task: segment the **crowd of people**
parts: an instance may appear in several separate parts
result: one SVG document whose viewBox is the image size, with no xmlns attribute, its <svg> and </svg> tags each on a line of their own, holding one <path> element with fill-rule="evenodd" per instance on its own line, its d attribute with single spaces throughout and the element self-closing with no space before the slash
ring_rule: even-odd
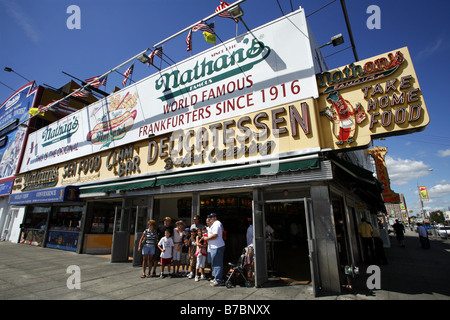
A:
<svg viewBox="0 0 450 320">
<path fill-rule="evenodd" d="M 144 230 L 143 234 L 139 242 L 138 250 L 142 252 L 143 258 L 141 278 L 154 277 L 158 277 L 156 270 L 159 261 L 160 267 L 159 278 L 172 277 L 186 277 L 198 281 L 206 279 L 205 268 L 207 264 L 210 265 L 211 273 L 211 286 L 218 286 L 223 284 L 223 261 L 225 248 L 224 233 L 224 229 L 222 224 L 218 219 L 216 213 L 211 213 L 206 220 L 206 225 L 200 224 L 200 216 L 194 216 L 191 227 L 187 227 L 183 220 L 176 221 L 175 226 L 171 225 L 172 219 L 169 217 L 164 217 L 162 225 L 157 226 L 155 220 L 150 220 L 147 224 L 148 228 Z M 164 272 L 167 266 L 167 273 Z"/>
</svg>

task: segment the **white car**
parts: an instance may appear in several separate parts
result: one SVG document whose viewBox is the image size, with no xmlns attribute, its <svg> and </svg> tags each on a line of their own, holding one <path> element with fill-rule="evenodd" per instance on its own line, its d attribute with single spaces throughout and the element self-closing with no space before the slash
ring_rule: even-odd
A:
<svg viewBox="0 0 450 320">
<path fill-rule="evenodd" d="M 450 233 L 450 227 L 448 226 L 439 226 L 437 230 L 439 236 L 446 239 L 449 237 Z"/>
</svg>

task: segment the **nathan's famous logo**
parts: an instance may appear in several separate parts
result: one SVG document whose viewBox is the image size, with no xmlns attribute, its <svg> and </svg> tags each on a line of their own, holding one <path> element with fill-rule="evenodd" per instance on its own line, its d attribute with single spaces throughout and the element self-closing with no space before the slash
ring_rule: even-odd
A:
<svg viewBox="0 0 450 320">
<path fill-rule="evenodd" d="M 86 139 L 94 144 L 102 144 L 102 147 L 108 147 L 112 141 L 122 139 L 131 128 L 137 115 L 137 111 L 132 109 L 136 106 L 138 98 L 138 93 L 131 94 L 128 92 L 123 96 L 119 94 L 109 99 L 108 103 L 104 106 L 94 107 L 90 116 L 97 122 L 93 129 L 87 135 Z"/>
<path fill-rule="evenodd" d="M 202 62 L 197 61 L 194 67 L 183 72 L 177 69 L 169 73 L 162 74 L 155 82 L 155 90 L 163 89 L 163 96 L 159 97 L 160 101 L 164 101 L 189 92 L 225 79 L 252 69 L 253 66 L 266 59 L 270 53 L 271 49 L 262 42 L 254 39 L 250 42 L 250 38 L 246 38 L 241 42 L 246 45 L 250 45 L 249 49 L 240 48 L 232 52 L 220 56 L 215 60 L 206 61 L 205 57 Z M 212 77 L 203 80 L 202 78 L 212 75 Z M 248 60 L 254 59 L 259 57 L 261 58 L 248 62 Z M 183 87 L 175 91 L 171 91 L 181 86 Z M 240 64 L 247 62 L 244 66 Z M 213 75 L 218 72 L 221 74 Z M 227 69 L 229 70 L 222 72 Z"/>
<path fill-rule="evenodd" d="M 321 94 L 329 93 L 330 92 L 343 89 L 386 77 L 392 75 L 405 60 L 403 55 L 399 50 L 395 56 L 391 53 L 388 54 L 389 61 L 386 57 L 377 59 L 373 61 L 366 62 L 363 66 L 351 64 L 345 67 L 342 71 L 338 70 L 331 73 L 329 72 L 324 72 L 317 75 L 317 78 L 319 87 L 324 87 L 328 86 Z"/>
<path fill-rule="evenodd" d="M 404 76 L 399 79 L 387 80 L 383 83 L 377 82 L 393 74 L 405 60 L 402 52 L 398 51 L 395 55 L 388 53 L 388 59 L 383 57 L 372 61 L 366 62 L 363 66 L 351 64 L 340 70 L 318 74 L 317 79 L 319 87 L 327 87 L 320 95 L 326 94 L 326 101 L 332 105 L 325 106 L 320 113 L 328 118 L 333 124 L 333 134 L 337 138 L 336 145 L 350 144 L 355 141 L 354 136 L 358 125 L 362 123 L 369 115 L 370 119 L 369 129 L 373 129 L 375 125 L 380 124 L 384 127 L 388 127 L 394 122 L 398 125 L 408 122 L 416 121 L 420 118 L 422 109 L 419 103 L 411 104 L 408 109 L 402 105 L 419 101 L 418 93 L 420 89 L 412 87 L 411 76 Z M 361 89 L 367 102 L 367 115 L 361 102 L 356 102 L 354 107 L 348 100 L 343 97 L 342 90 L 359 85 L 364 85 Z M 367 84 L 374 80 L 376 84 Z M 393 111 L 391 107 L 399 107 Z M 376 111 L 379 106 L 380 110 Z"/>
<path fill-rule="evenodd" d="M 79 124 L 78 117 L 74 115 L 74 116 L 66 118 L 58 122 L 57 122 L 56 126 L 50 126 L 46 127 L 42 134 L 42 138 L 44 142 L 43 144 L 44 147 L 60 141 L 66 139 L 70 138 L 79 128 Z"/>
</svg>

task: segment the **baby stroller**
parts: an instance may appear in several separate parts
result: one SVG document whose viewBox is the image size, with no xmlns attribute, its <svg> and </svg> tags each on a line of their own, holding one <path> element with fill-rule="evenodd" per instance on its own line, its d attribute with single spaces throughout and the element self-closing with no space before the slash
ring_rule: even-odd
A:
<svg viewBox="0 0 450 320">
<path fill-rule="evenodd" d="M 227 280 L 225 281 L 225 285 L 227 288 L 231 288 L 239 284 L 242 286 L 250 287 L 254 286 L 253 282 L 248 279 L 247 273 L 250 272 L 251 274 L 251 269 L 253 266 L 253 246 L 249 246 L 244 248 L 236 264 L 229 262 L 230 269 L 227 275 Z"/>
</svg>

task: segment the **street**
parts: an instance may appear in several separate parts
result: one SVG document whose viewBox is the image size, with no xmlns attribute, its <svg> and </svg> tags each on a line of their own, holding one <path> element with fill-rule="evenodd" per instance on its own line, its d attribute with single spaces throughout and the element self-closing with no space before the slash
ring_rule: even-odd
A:
<svg viewBox="0 0 450 320">
<path fill-rule="evenodd" d="M 420 249 L 418 237 L 415 232 L 407 231 L 405 239 L 406 248 L 401 248 L 395 238 L 391 235 L 391 248 L 385 249 L 389 265 L 380 265 L 381 289 L 368 290 L 366 283 L 371 274 L 366 273 L 367 266 L 360 266 L 360 275 L 353 281 L 354 289 L 352 293 L 314 297 L 311 285 L 284 284 L 279 281 L 271 281 L 262 288 L 247 288 L 238 286 L 230 289 L 223 287 L 211 287 L 208 281 L 195 282 L 186 278 L 161 279 L 157 278 L 140 279 L 141 267 L 133 267 L 131 263 L 110 263 L 107 257 L 84 254 L 6 242 L 0 242 L 0 300 L 7 300 L 141 300 L 187 300 L 200 303 L 210 300 L 230 300 L 234 301 L 269 300 L 450 300 L 450 275 L 448 271 L 450 264 L 450 240 L 443 240 L 435 236 L 430 236 L 431 248 L 427 250 Z"/>
</svg>

